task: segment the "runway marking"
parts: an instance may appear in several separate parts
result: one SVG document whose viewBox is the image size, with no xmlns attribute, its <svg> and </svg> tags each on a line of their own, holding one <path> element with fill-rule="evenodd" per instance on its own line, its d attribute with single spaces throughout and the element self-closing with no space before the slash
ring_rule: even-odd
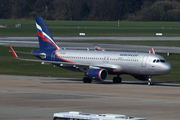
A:
<svg viewBox="0 0 180 120">
<path fill-rule="evenodd" d="M 20 80 L 25 81 L 23 80 L 28 81 L 42 81 L 44 80 L 34 79 L 25 79 L 15 78 L 11 80 Z"/>
<path fill-rule="evenodd" d="M 0 41 L 2 43 L 33 43 L 38 44 L 40 42 L 35 42 L 23 41 Z"/>
</svg>

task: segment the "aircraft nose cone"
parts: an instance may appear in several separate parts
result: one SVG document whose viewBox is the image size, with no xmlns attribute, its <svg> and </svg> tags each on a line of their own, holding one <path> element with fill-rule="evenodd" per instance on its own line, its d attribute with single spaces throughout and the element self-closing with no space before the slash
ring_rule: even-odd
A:
<svg viewBox="0 0 180 120">
<path fill-rule="evenodd" d="M 172 70 L 172 66 L 170 64 L 166 64 L 163 68 L 164 73 L 166 74 L 171 72 Z"/>
</svg>

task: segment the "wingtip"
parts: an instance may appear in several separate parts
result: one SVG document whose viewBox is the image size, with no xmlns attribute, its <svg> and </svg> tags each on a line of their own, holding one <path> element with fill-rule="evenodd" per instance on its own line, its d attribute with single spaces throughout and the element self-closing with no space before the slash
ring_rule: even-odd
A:
<svg viewBox="0 0 180 120">
<path fill-rule="evenodd" d="M 18 58 L 17 54 L 15 52 L 11 46 L 9 45 L 11 51 L 14 57 L 14 58 Z"/>
<path fill-rule="evenodd" d="M 155 54 L 155 52 L 152 46 L 151 49 L 151 53 L 154 54 Z"/>
</svg>

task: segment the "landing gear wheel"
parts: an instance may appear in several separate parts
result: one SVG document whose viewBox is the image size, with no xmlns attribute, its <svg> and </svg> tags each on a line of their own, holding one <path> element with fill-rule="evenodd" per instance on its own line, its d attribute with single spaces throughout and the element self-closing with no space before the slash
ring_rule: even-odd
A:
<svg viewBox="0 0 180 120">
<path fill-rule="evenodd" d="M 114 77 L 113 80 L 114 83 L 121 83 L 122 80 L 121 77 Z"/>
<path fill-rule="evenodd" d="M 151 81 L 152 82 L 148 82 L 148 86 L 154 85 L 155 84 Z"/>
<path fill-rule="evenodd" d="M 152 76 L 148 76 L 148 86 L 154 85 L 153 81 L 152 80 Z"/>
<path fill-rule="evenodd" d="M 91 83 L 92 81 L 93 80 L 87 77 L 84 77 L 83 80 L 84 83 Z"/>
</svg>

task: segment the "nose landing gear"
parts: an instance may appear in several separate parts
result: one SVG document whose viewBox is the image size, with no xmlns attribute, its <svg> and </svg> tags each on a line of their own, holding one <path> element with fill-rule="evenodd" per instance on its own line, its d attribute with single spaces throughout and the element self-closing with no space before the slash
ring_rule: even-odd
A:
<svg viewBox="0 0 180 120">
<path fill-rule="evenodd" d="M 152 76 L 148 76 L 148 86 L 154 85 L 153 81 L 152 80 Z"/>
</svg>

